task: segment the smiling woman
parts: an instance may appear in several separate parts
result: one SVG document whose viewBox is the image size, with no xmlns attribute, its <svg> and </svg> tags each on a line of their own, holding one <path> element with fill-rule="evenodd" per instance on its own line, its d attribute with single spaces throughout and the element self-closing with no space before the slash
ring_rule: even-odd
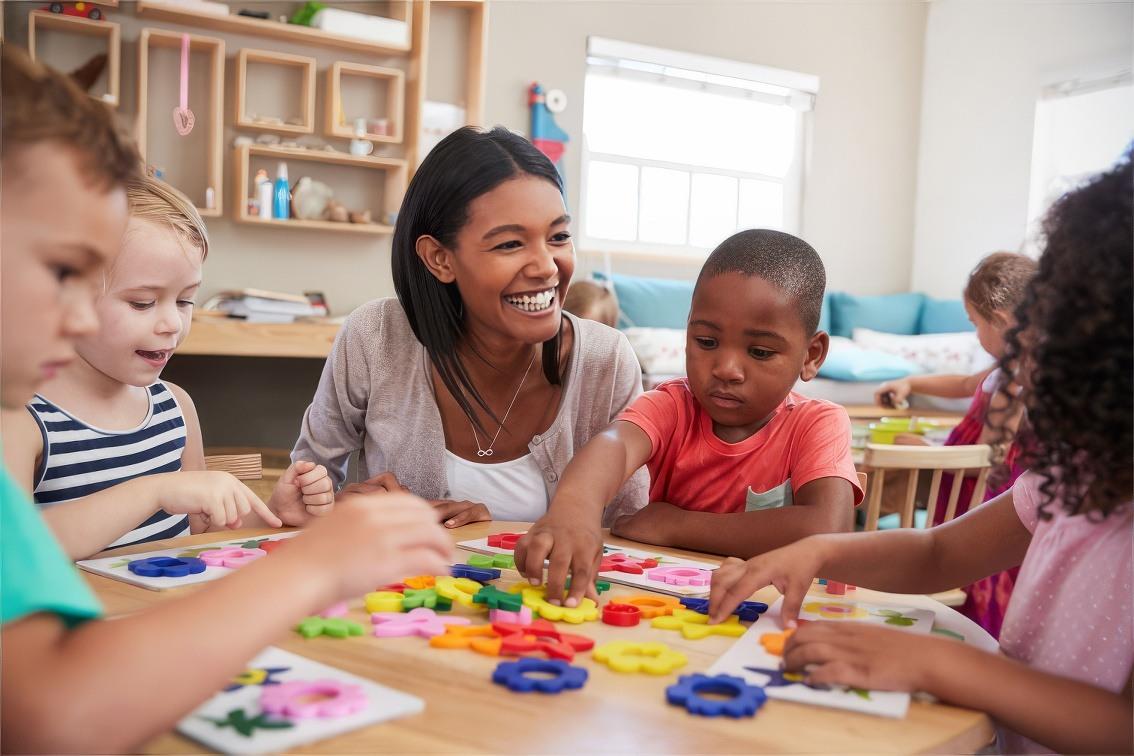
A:
<svg viewBox="0 0 1134 756">
<path fill-rule="evenodd" d="M 574 250 L 559 176 L 552 164 L 525 139 L 501 127 L 486 132 L 466 127 L 445 138 L 426 158 L 407 190 L 393 239 L 393 276 L 398 298 L 372 301 L 352 314 L 342 329 L 302 426 L 292 457 L 326 464 L 337 487 L 344 483 L 349 455 L 361 451 L 360 469 L 368 487 L 395 490 L 403 486 L 434 502 L 441 520 L 451 527 L 486 519 L 534 520 L 543 515 L 568 460 L 591 436 L 603 430 L 641 390 L 640 368 L 627 341 L 620 332 L 567 314 L 560 308 L 575 269 Z M 625 485 L 607 510 L 607 521 L 645 505 L 647 479 L 642 471 Z"/>
</svg>

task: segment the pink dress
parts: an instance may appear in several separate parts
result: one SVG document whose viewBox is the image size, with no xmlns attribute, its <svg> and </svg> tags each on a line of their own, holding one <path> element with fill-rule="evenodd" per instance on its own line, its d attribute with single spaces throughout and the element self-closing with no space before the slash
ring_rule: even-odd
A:
<svg viewBox="0 0 1134 756">
<path fill-rule="evenodd" d="M 979 625 L 995 638 L 999 636 L 1019 568 L 1012 569 L 988 576 L 964 588 L 966 600 L 960 611 Z M 978 444 L 993 394 L 998 390 L 1000 370 L 994 370 L 982 383 L 976 392 L 964 418 L 952 431 L 945 442 L 946 446 Z M 1019 463 L 1020 451 L 1018 445 L 1014 444 L 1008 449 L 1004 462 L 1009 474 L 987 487 L 983 501 L 990 500 L 1009 488 L 1024 469 Z M 944 519 L 953 477 L 949 472 L 942 475 L 941 487 L 931 521 L 934 526 L 940 524 Z M 976 477 L 966 477 L 962 482 L 955 516 L 959 517 L 966 512 L 976 483 Z"/>
<path fill-rule="evenodd" d="M 1046 521 L 1038 518 L 1043 477 L 1027 471 L 1013 485 L 1013 502 L 1021 522 L 1034 534 L 1022 564 L 1000 637 L 1001 650 L 1005 655 L 1038 670 L 1084 682 L 1115 693 L 1123 691 L 1134 667 L 1134 541 L 1131 537 L 1134 507 L 1130 502 L 1101 521 L 1093 522 L 1085 515 L 1067 516 L 1057 501 L 1046 507 L 1052 518 Z M 1008 730 L 1000 731 L 1002 753 L 1049 752 L 1045 747 Z"/>
</svg>

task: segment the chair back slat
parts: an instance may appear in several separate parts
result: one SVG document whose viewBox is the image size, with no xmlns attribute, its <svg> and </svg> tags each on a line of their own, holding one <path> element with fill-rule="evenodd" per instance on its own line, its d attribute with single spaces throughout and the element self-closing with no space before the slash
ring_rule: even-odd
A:
<svg viewBox="0 0 1134 756">
<path fill-rule="evenodd" d="M 969 503 L 969 509 L 981 503 L 987 487 L 987 479 L 991 463 L 991 448 L 987 445 L 973 445 L 930 447 L 897 445 L 867 444 L 862 467 L 869 475 L 865 529 L 869 531 L 877 529 L 887 471 L 910 471 L 906 492 L 899 515 L 901 527 L 911 527 L 915 524 L 916 497 L 920 470 L 931 470 L 932 474 L 927 504 L 931 513 L 936 506 L 944 471 L 953 474 L 945 513 L 944 522 L 955 518 L 965 474 L 970 471 L 977 475 L 976 484 Z"/>
</svg>

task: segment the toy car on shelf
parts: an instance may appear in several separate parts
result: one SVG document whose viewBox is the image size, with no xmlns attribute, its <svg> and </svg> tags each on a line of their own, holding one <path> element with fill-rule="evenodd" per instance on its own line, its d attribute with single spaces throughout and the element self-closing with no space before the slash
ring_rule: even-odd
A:
<svg viewBox="0 0 1134 756">
<path fill-rule="evenodd" d="M 77 2 L 71 3 L 57 2 L 53 2 L 43 10 L 48 10 L 53 13 L 88 18 L 92 20 L 101 20 L 103 16 L 101 9 L 89 2 Z"/>
</svg>

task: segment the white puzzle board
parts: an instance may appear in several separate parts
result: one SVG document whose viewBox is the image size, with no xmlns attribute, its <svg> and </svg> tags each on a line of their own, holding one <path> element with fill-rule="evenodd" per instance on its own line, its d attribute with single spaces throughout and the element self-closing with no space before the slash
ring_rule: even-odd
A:
<svg viewBox="0 0 1134 756">
<path fill-rule="evenodd" d="M 645 574 L 632 574 L 618 571 L 609 570 L 598 573 L 603 580 L 646 589 L 651 591 L 681 597 L 707 597 L 710 591 L 708 586 L 676 585 L 651 579 Z M 718 568 L 719 564 L 663 555 L 656 553 L 607 544 L 604 544 L 604 556 L 620 555 L 633 560 L 655 559 L 660 567 L 686 568 L 712 571 Z M 488 545 L 487 537 L 474 540 L 459 542 L 457 547 L 470 551 L 488 554 L 512 554 L 513 550 Z"/>
<path fill-rule="evenodd" d="M 183 734 L 219 752 L 238 754 L 278 753 L 378 723 L 424 711 L 424 700 L 275 647 L 268 647 L 253 659 L 228 688 L 219 692 L 179 723 L 177 729 Z M 366 699 L 365 707 L 357 712 L 331 718 L 309 717 L 300 718 L 278 717 L 264 714 L 260 706 L 261 695 L 273 685 L 299 681 L 328 681 L 360 687 Z"/>
<path fill-rule="evenodd" d="M 254 541 L 279 541 L 297 536 L 302 531 L 289 531 L 267 536 L 254 536 L 241 539 L 229 540 L 133 554 L 77 561 L 76 565 L 83 570 L 152 590 L 167 590 L 214 580 L 232 573 L 235 569 L 218 566 L 208 566 L 203 572 L 182 577 L 147 577 L 136 575 L 127 568 L 130 561 L 162 556 L 181 557 L 196 557 L 200 552 L 215 549 L 238 546 Z"/>
</svg>

